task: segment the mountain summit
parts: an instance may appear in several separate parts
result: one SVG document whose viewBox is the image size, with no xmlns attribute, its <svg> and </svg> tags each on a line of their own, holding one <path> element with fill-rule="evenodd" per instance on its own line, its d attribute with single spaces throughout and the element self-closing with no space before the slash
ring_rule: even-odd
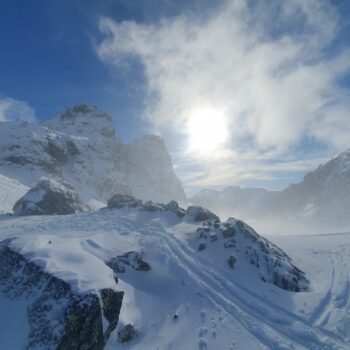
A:
<svg viewBox="0 0 350 350">
<path fill-rule="evenodd" d="M 97 107 L 87 104 L 79 104 L 69 108 L 64 111 L 42 123 L 42 125 L 46 126 L 51 129 L 73 135 L 84 136 L 90 137 L 95 134 L 98 133 L 106 137 L 114 137 L 116 130 L 112 118 L 107 114 L 101 111 Z"/>
<path fill-rule="evenodd" d="M 32 187 L 43 177 L 50 178 L 70 187 L 79 194 L 83 202 L 93 207 L 103 206 L 111 195 L 116 193 L 131 194 L 145 200 L 151 200 L 164 202 L 175 200 L 186 204 L 186 198 L 182 187 L 174 172 L 169 154 L 162 139 L 154 135 L 148 135 L 141 139 L 128 144 L 121 142 L 115 135 L 115 126 L 111 117 L 97 108 L 86 104 L 80 104 L 70 108 L 38 125 L 25 123 L 1 122 L 0 141 L 0 180 L 6 183 L 0 186 L 5 188 L 10 179 L 15 180 L 21 187 L 16 199 L 16 190 L 11 186 L 12 194 L 4 196 L 15 201 L 23 195 L 23 186 Z M 6 202 L 6 208 L 15 203 Z"/>
</svg>

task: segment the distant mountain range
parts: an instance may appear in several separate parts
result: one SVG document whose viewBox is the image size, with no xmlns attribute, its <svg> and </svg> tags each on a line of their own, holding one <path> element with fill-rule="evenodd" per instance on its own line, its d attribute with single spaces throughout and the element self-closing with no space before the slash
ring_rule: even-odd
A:
<svg viewBox="0 0 350 350">
<path fill-rule="evenodd" d="M 128 144 L 123 143 L 116 135 L 116 129 L 111 117 L 97 108 L 86 104 L 80 104 L 67 109 L 63 112 L 39 124 L 31 124 L 24 122 L 0 122 L 0 212 L 10 212 L 15 202 L 21 197 L 42 178 L 49 178 L 57 181 L 78 193 L 83 203 L 94 209 L 104 206 L 113 194 L 130 194 L 145 201 L 150 200 L 164 203 L 175 200 L 186 206 L 187 200 L 181 184 L 174 172 L 169 154 L 162 139 L 154 135 L 149 135 Z M 191 203 L 209 208 L 224 218 L 232 216 L 242 218 L 264 233 L 299 233 L 339 231 L 350 229 L 350 151 L 349 149 L 312 172 L 306 174 L 303 181 L 297 184 L 293 184 L 284 190 L 272 192 L 261 188 L 251 188 L 229 187 L 221 191 L 203 190 L 190 199 Z"/>
<path fill-rule="evenodd" d="M 283 232 L 288 233 L 317 231 L 315 232 L 327 232 L 337 230 L 347 230 L 350 226 L 350 148 L 313 171 L 306 174 L 302 182 L 292 185 L 281 191 L 270 191 L 260 188 L 250 188 L 228 187 L 221 191 L 209 190 L 203 190 L 190 199 L 193 204 L 206 206 L 223 217 L 233 216 L 242 218 L 252 224 L 262 232 L 271 233 Z"/>
<path fill-rule="evenodd" d="M 112 117 L 90 105 L 81 104 L 70 108 L 50 119 L 40 124 L 29 124 L 25 122 L 1 122 L 0 127 L 0 211 L 9 211 L 16 200 L 24 194 L 28 188 L 33 186 L 43 177 L 52 178 L 74 189 L 86 204 L 93 208 L 102 207 L 112 195 L 117 193 L 133 195 L 144 200 L 152 200 L 162 202 L 167 202 L 173 199 L 186 204 L 186 197 L 180 182 L 174 173 L 170 157 L 163 141 L 160 137 L 153 135 L 148 135 L 129 144 L 125 144 L 115 136 L 116 132 Z"/>
</svg>

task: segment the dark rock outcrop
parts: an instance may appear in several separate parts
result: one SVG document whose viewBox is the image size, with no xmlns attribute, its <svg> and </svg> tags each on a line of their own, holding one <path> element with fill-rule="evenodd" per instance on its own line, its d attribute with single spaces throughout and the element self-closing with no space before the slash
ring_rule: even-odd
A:
<svg viewBox="0 0 350 350">
<path fill-rule="evenodd" d="M 102 307 L 101 307 L 98 295 L 93 293 L 80 293 L 72 289 L 68 283 L 44 271 L 38 266 L 11 248 L 11 239 L 0 242 L 0 293 L 14 300 L 26 299 L 29 304 L 27 311 L 29 330 L 27 348 L 31 349 L 44 348 L 42 349 L 102 350 L 110 334 L 115 328 L 118 322 L 123 295 L 123 292 L 118 292 L 108 289 L 101 290 Z M 103 332 L 102 315 L 102 310 L 105 317 L 109 323 L 106 332 Z"/>
<path fill-rule="evenodd" d="M 119 256 L 113 258 L 107 262 L 106 261 L 106 265 L 110 267 L 116 274 L 120 273 L 124 273 L 126 270 L 126 266 L 131 266 L 134 270 L 139 271 L 147 271 L 151 270 L 151 265 L 147 262 L 143 260 L 142 254 L 134 251 L 130 251 L 132 252 L 128 252 L 123 255 Z"/>
<path fill-rule="evenodd" d="M 115 194 L 115 195 L 111 197 L 108 201 L 107 206 L 107 208 L 111 209 L 132 208 L 141 207 L 142 205 L 142 201 L 133 197 L 129 195 L 119 194 Z"/>
<path fill-rule="evenodd" d="M 110 335 L 117 325 L 119 320 L 119 316 L 123 298 L 124 292 L 117 292 L 111 289 L 101 289 L 101 295 L 103 306 L 102 308 L 104 317 L 106 318 L 109 323 L 104 335 L 106 342 Z"/>
<path fill-rule="evenodd" d="M 127 342 L 133 339 L 136 333 L 136 331 L 133 325 L 129 324 L 124 327 L 118 333 L 118 340 L 123 343 L 126 342 Z"/>
<path fill-rule="evenodd" d="M 115 194 L 108 200 L 107 208 L 111 209 L 132 208 L 138 208 L 143 211 L 152 212 L 159 212 L 170 211 L 175 213 L 179 218 L 183 218 L 186 214 L 186 211 L 179 206 L 178 202 L 173 200 L 166 204 L 160 203 L 155 203 L 150 200 L 145 203 L 142 202 L 142 200 L 137 199 L 130 195 L 120 194 Z"/>
</svg>

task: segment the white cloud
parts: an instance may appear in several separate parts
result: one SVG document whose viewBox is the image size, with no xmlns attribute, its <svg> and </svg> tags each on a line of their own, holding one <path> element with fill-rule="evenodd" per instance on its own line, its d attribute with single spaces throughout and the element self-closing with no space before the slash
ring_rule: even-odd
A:
<svg viewBox="0 0 350 350">
<path fill-rule="evenodd" d="M 130 57 L 136 57 L 141 62 L 148 85 L 148 95 L 146 99 L 146 117 L 151 120 L 158 131 L 184 136 L 190 111 L 205 105 L 213 109 L 224 110 L 230 134 L 229 140 L 221 150 L 224 155 L 217 163 L 217 173 L 202 159 L 202 170 L 209 183 L 221 177 L 229 182 L 239 179 L 239 175 L 224 169 L 223 163 L 241 164 L 243 176 L 257 175 L 254 166 L 258 169 L 265 158 L 277 160 L 298 155 L 293 153 L 305 139 L 325 145 L 328 153 L 339 151 L 349 147 L 350 128 L 349 111 L 350 91 L 339 85 L 339 80 L 350 71 L 350 51 L 329 52 L 329 48 L 337 34 L 339 19 L 336 9 L 324 0 L 255 1 L 253 7 L 243 0 L 227 1 L 208 16 L 197 16 L 190 12 L 177 17 L 164 19 L 156 24 L 139 24 L 132 21 L 117 22 L 103 16 L 100 21 L 100 31 L 105 37 L 97 47 L 97 53 L 102 60 L 118 67 Z M 309 146 L 309 157 L 313 157 L 313 148 Z M 248 158 L 250 163 L 241 161 Z"/>
<path fill-rule="evenodd" d="M 17 100 L 10 97 L 0 97 L 0 121 L 22 121 L 35 122 L 36 118 L 34 110 L 30 107 L 28 103 L 23 101 Z"/>
</svg>

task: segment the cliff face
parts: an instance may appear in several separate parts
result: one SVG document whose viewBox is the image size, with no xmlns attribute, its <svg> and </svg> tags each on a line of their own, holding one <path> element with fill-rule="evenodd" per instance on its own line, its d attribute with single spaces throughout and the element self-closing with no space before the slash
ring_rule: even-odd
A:
<svg viewBox="0 0 350 350">
<path fill-rule="evenodd" d="M 289 219 L 296 219 L 311 223 L 316 221 L 323 225 L 331 227 L 344 226 L 349 225 L 350 221 L 349 217 L 350 197 L 350 150 L 347 150 L 324 164 L 319 166 L 315 171 L 306 174 L 302 182 L 290 186 L 286 189 L 276 194 L 271 211 L 273 215 L 280 216 Z"/>
<path fill-rule="evenodd" d="M 14 123 L 4 122 L 0 124 L 0 174 L 9 178 L 17 180 L 20 184 L 31 187 L 43 177 L 48 177 L 72 187 L 81 196 L 82 200 L 92 206 L 104 204 L 114 193 L 133 194 L 145 200 L 166 201 L 173 199 L 182 202 L 186 202 L 186 198 L 182 187 L 173 170 L 170 158 L 163 141 L 155 136 L 149 136 L 130 144 L 123 144 L 115 135 L 115 127 L 111 117 L 94 107 L 86 105 L 77 105 L 63 112 L 39 125 L 33 125 L 26 123 Z"/>
</svg>

